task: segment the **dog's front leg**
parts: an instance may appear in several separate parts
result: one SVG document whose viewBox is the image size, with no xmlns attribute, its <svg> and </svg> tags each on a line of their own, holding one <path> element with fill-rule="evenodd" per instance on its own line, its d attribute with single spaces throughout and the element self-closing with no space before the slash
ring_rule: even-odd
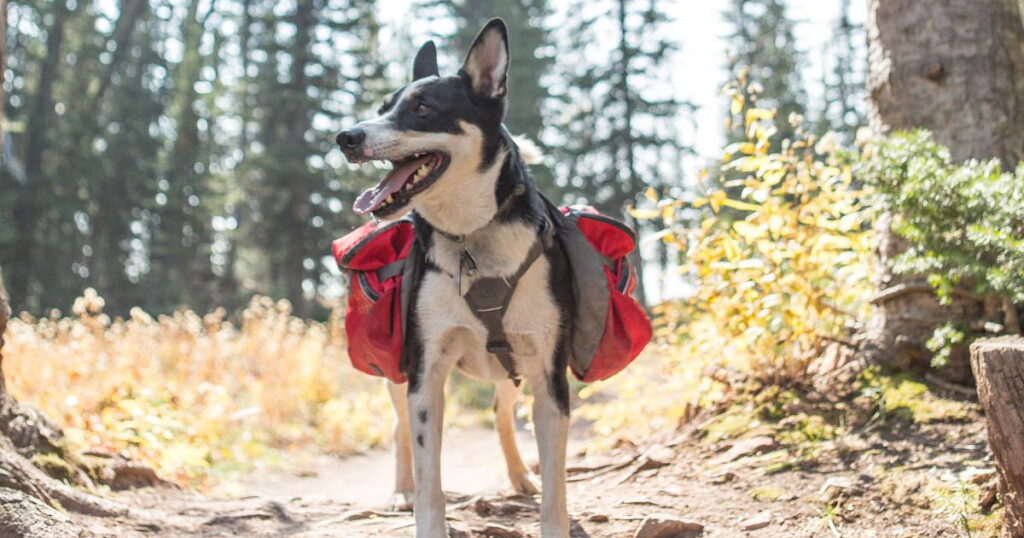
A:
<svg viewBox="0 0 1024 538">
<path fill-rule="evenodd" d="M 414 510 L 417 538 L 443 538 L 447 536 L 445 512 L 445 498 L 441 483 L 440 461 L 444 408 L 444 387 L 448 371 L 439 360 L 432 360 L 428 357 L 419 383 L 410 386 L 408 397 L 410 423 L 413 442 L 413 463 L 415 478 L 415 497 Z"/>
<path fill-rule="evenodd" d="M 543 538 L 569 538 L 569 520 L 567 506 L 566 483 L 566 456 L 569 419 L 568 412 L 568 385 L 563 371 L 562 374 L 546 374 L 531 383 L 535 399 L 533 409 L 533 415 L 538 446 L 542 481 L 541 528 Z"/>
</svg>

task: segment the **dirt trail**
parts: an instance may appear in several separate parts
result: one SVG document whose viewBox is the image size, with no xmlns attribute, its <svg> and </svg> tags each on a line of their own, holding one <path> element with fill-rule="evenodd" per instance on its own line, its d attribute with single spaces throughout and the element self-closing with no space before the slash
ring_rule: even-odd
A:
<svg viewBox="0 0 1024 538">
<path fill-rule="evenodd" d="M 823 455 L 811 463 L 773 469 L 772 463 L 792 458 L 771 439 L 730 441 L 714 444 L 687 438 L 642 449 L 623 448 L 614 453 L 570 458 L 569 509 L 574 522 L 573 538 L 632 538 L 646 516 L 661 514 L 703 525 L 702 533 L 663 534 L 660 538 L 717 537 L 951 537 L 963 535 L 953 518 L 928 503 L 928 488 L 935 483 L 952 483 L 990 472 L 982 427 L 973 422 L 874 431 L 821 445 Z M 224 499 L 208 498 L 181 491 L 145 489 L 120 496 L 139 508 L 132 516 L 115 520 L 77 517 L 89 536 L 144 537 L 220 536 L 321 538 L 408 537 L 414 535 L 412 514 L 383 511 L 393 481 L 393 463 L 387 451 L 376 451 L 342 460 L 319 458 L 299 463 L 296 471 L 254 476 L 243 483 L 244 495 Z M 495 434 L 488 430 L 452 431 L 446 435 L 443 473 L 449 496 L 448 515 L 456 537 L 539 538 L 537 499 L 509 495 Z M 531 436 L 523 433 L 519 442 L 527 460 L 536 457 Z"/>
<path fill-rule="evenodd" d="M 260 496 L 284 502 L 296 497 L 318 497 L 370 507 L 384 507 L 392 494 L 395 474 L 393 453 L 389 450 L 375 450 L 367 453 L 342 459 L 322 455 L 294 464 L 291 470 L 257 474 L 240 482 L 243 494 Z M 442 450 L 442 475 L 446 490 L 469 495 L 495 495 L 509 490 L 508 480 L 496 431 L 482 427 L 466 429 L 446 429 Z M 537 460 L 537 448 L 533 437 L 528 432 L 518 431 L 517 442 L 524 459 L 528 464 Z M 571 452 L 580 442 L 570 444 Z"/>
</svg>

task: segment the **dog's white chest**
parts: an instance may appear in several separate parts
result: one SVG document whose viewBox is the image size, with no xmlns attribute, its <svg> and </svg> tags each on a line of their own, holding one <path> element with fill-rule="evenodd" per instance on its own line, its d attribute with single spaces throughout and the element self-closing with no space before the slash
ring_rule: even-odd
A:
<svg viewBox="0 0 1024 538">
<path fill-rule="evenodd" d="M 494 223 L 461 244 L 436 234 L 426 257 L 442 271 L 429 272 L 421 283 L 416 311 L 428 361 L 434 360 L 451 361 L 472 375 L 486 379 L 501 379 L 508 375 L 494 357 L 486 352 L 487 330 L 469 307 L 463 295 L 478 277 L 510 277 L 518 271 L 537 237 L 534 229 L 522 223 Z M 517 370 L 525 375 L 549 365 L 561 322 L 558 309 L 550 291 L 550 274 L 548 261 L 543 256 L 535 261 L 518 282 L 503 320 L 503 326 L 512 348 Z M 471 256 L 476 267 L 474 274 L 468 274 L 464 266 L 460 272 L 460 260 L 465 256 L 464 252 Z"/>
</svg>

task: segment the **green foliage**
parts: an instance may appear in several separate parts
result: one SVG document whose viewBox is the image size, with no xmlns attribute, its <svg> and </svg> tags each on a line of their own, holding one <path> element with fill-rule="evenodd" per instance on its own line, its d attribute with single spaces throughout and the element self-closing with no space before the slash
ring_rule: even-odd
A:
<svg viewBox="0 0 1024 538">
<path fill-rule="evenodd" d="M 106 296 L 111 314 L 124 315 L 136 304 L 154 312 L 167 312 L 184 303 L 203 310 L 212 305 L 240 306 L 256 290 L 290 299 L 300 314 L 319 314 L 310 298 L 331 283 L 329 240 L 358 222 L 342 209 L 368 181 L 367 172 L 345 168 L 330 136 L 341 126 L 376 104 L 388 84 L 383 69 L 375 2 L 314 0 L 291 3 L 251 0 L 93 3 L 45 0 L 11 2 L 8 32 L 7 130 L 10 146 L 0 170 L 0 264 L 8 278 L 15 309 L 41 313 L 66 306 L 84 287 L 96 287 Z"/>
<path fill-rule="evenodd" d="M 1003 171 L 998 160 L 953 163 L 948 150 L 935 142 L 926 131 L 897 134 L 879 142 L 863 162 L 858 171 L 858 176 L 875 187 L 887 206 L 898 216 L 893 229 L 910 241 L 910 248 L 895 260 L 894 268 L 901 273 L 925 274 L 942 299 L 948 300 L 951 290 L 956 286 L 972 288 L 978 295 L 995 294 L 1007 297 L 1015 304 L 1024 304 L 1024 165 L 1011 172 Z M 943 329 L 946 336 L 952 336 L 951 329 Z"/>
<path fill-rule="evenodd" d="M 925 423 L 962 420 L 966 418 L 970 410 L 970 404 L 960 401 L 943 398 L 932 393 L 927 385 L 907 373 L 893 374 L 884 373 L 876 367 L 866 369 L 860 376 L 861 393 L 875 402 L 881 418 L 895 417 L 917 423 Z"/>
<path fill-rule="evenodd" d="M 933 508 L 949 519 L 958 529 L 959 535 L 967 538 L 980 537 L 995 537 L 1000 535 L 999 531 L 1001 518 L 999 511 L 988 513 L 981 507 L 982 503 L 983 492 L 980 486 L 967 481 L 959 481 L 953 484 L 939 483 L 930 483 L 926 489 L 927 496 Z"/>
<path fill-rule="evenodd" d="M 936 329 L 926 343 L 926 347 L 934 353 L 931 362 L 931 367 L 940 368 L 948 364 L 953 347 L 962 344 L 968 336 L 965 333 L 952 324 L 948 323 Z"/>
</svg>

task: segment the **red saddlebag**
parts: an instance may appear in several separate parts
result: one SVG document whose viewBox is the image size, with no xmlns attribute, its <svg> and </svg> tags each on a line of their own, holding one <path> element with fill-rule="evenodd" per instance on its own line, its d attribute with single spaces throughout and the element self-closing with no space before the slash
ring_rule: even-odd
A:
<svg viewBox="0 0 1024 538">
<path fill-rule="evenodd" d="M 652 337 L 652 325 L 643 308 L 632 296 L 636 283 L 636 274 L 627 256 L 636 248 L 636 236 L 634 231 L 623 223 L 599 213 L 591 207 L 558 208 L 572 222 L 600 258 L 600 270 L 594 266 L 592 254 L 581 252 L 586 248 L 563 231 L 559 234 L 571 264 L 577 301 L 573 340 L 573 355 L 570 365 L 575 376 L 585 382 L 599 381 L 618 373 L 636 358 Z"/>
<path fill-rule="evenodd" d="M 368 223 L 345 236 L 333 242 L 333 253 L 339 265 L 349 276 L 349 290 L 345 318 L 348 353 L 352 364 L 356 369 L 372 375 L 383 376 L 396 383 L 402 383 L 407 380 L 400 367 L 403 341 L 403 327 L 401 293 L 403 268 L 414 240 L 414 226 L 410 220 L 404 219 L 389 223 Z"/>
</svg>

